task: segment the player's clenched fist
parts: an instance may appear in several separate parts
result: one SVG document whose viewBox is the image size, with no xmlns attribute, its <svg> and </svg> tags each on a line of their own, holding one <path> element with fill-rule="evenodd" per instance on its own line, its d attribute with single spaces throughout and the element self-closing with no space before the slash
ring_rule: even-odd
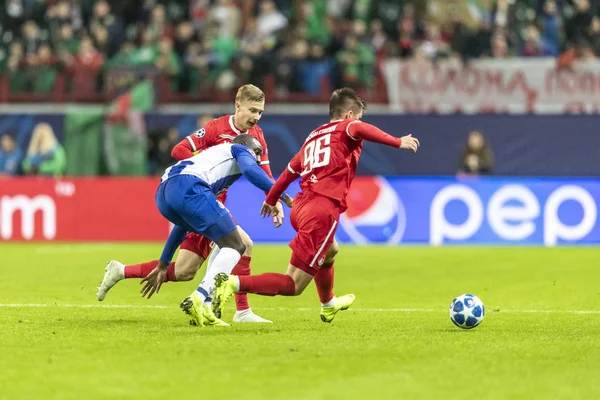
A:
<svg viewBox="0 0 600 400">
<path fill-rule="evenodd" d="M 400 148 L 402 149 L 406 149 L 411 150 L 414 152 L 416 152 L 420 146 L 420 143 L 418 139 L 413 137 L 411 134 L 404 136 L 400 138 L 402 142 Z"/>
</svg>

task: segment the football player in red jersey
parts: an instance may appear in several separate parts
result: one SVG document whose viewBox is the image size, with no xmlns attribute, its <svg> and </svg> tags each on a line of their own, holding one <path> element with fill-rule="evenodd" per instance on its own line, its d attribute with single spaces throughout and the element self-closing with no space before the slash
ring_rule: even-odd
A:
<svg viewBox="0 0 600 400">
<path fill-rule="evenodd" d="M 233 293 L 253 293 L 272 296 L 278 295 L 291 296 L 300 295 L 314 277 L 321 303 L 321 319 L 325 322 L 331 322 L 337 313 L 348 308 L 354 301 L 354 295 L 350 294 L 336 298 L 333 293 L 334 269 L 333 262 L 338 246 L 332 246 L 340 215 L 347 209 L 346 198 L 355 175 L 364 140 L 380 143 L 416 152 L 420 144 L 418 140 L 410 135 L 400 138 L 389 135 L 376 127 L 360 120 L 366 107 L 364 102 L 352 89 L 344 88 L 333 92 L 329 107 L 330 122 L 314 130 L 307 138 L 299 152 L 294 156 L 267 196 L 261 210 L 263 216 L 278 215 L 277 200 L 294 180 L 300 178 L 301 192 L 296 195 L 290 217 L 292 225 L 297 234 L 290 244 L 292 254 L 286 274 L 268 273 L 255 276 L 242 276 L 219 274 L 216 278 L 217 288 L 213 304 L 214 313 L 219 317 L 226 302 Z"/>
<path fill-rule="evenodd" d="M 267 145 L 262 131 L 257 124 L 263 113 L 265 105 L 265 96 L 262 90 L 253 85 L 244 85 L 238 89 L 235 101 L 235 114 L 224 116 L 212 120 L 203 127 L 185 138 L 172 149 L 172 156 L 179 161 L 191 157 L 196 153 L 212 146 L 223 143 L 231 143 L 235 137 L 242 133 L 246 133 L 258 139 L 264 151 L 259 161 L 260 165 L 271 178 L 273 177 L 269 164 Z M 175 262 L 170 264 L 166 277 L 166 281 L 188 281 L 193 279 L 200 267 L 208 257 L 211 251 L 212 241 L 196 233 L 189 233 L 181 244 L 179 253 Z M 155 268 L 158 264 L 158 259 L 138 264 L 124 265 L 114 260 L 108 263 L 104 277 L 97 294 L 98 300 L 102 301 L 108 292 L 119 280 L 133 278 L 145 278 L 146 284 L 142 289 L 142 294 L 150 298 L 154 292 L 151 288 L 156 274 Z M 249 306 L 246 294 L 240 294 L 236 299 L 237 311 L 233 322 L 271 322 L 254 314 Z M 249 236 L 238 226 L 239 231 L 246 246 L 246 251 L 234 270 L 237 275 L 250 275 L 250 266 L 252 251 L 252 242 Z M 273 221 L 276 228 L 281 225 L 283 218 L 281 203 L 278 203 L 277 208 L 281 213 L 274 217 Z M 226 191 L 217 198 L 225 204 Z"/>
</svg>

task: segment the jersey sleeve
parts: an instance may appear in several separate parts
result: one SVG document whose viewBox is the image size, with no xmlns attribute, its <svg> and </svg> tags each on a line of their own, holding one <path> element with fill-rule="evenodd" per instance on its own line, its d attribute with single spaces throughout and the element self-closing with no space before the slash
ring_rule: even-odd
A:
<svg viewBox="0 0 600 400">
<path fill-rule="evenodd" d="M 171 154 L 174 159 L 181 160 L 186 159 L 193 156 L 198 151 L 216 144 L 215 139 L 217 132 L 216 126 L 217 120 L 213 120 L 206 125 L 205 127 L 198 130 L 187 136 L 174 147 Z"/>
<path fill-rule="evenodd" d="M 160 257 L 160 261 L 166 263 L 170 263 L 173 257 L 175 252 L 186 236 L 187 232 L 184 228 L 175 225 L 173 228 L 163 249 L 163 251 Z"/>
<path fill-rule="evenodd" d="M 369 141 L 383 144 L 399 148 L 403 142 L 400 138 L 390 135 L 373 125 L 355 119 L 346 126 L 346 132 L 350 139 L 357 141 L 362 139 Z"/>
<path fill-rule="evenodd" d="M 259 165 L 253 153 L 246 146 L 234 144 L 231 149 L 232 155 L 236 161 L 243 176 L 247 178 L 253 185 L 267 192 L 273 187 L 273 181 Z"/>
<path fill-rule="evenodd" d="M 263 133 L 261 129 L 257 137 L 257 138 L 263 149 L 263 153 L 260 158 L 259 163 L 260 167 L 265 171 L 270 178 L 274 179 L 270 166 L 267 144 Z"/>
<path fill-rule="evenodd" d="M 265 201 L 268 205 L 274 206 L 283 194 L 290 184 L 301 176 L 301 162 L 300 153 L 297 153 L 292 159 L 284 171 L 279 177 L 269 192 Z"/>
</svg>

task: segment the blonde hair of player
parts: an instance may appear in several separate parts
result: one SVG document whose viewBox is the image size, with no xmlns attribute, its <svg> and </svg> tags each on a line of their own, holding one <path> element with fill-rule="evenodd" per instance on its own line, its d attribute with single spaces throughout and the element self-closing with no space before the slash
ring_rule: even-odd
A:
<svg viewBox="0 0 600 400">
<path fill-rule="evenodd" d="M 254 85 L 250 84 L 247 84 L 240 87 L 237 92 L 235 99 L 236 103 L 244 101 L 255 102 L 265 102 L 265 94 L 261 89 Z"/>
<path fill-rule="evenodd" d="M 235 105 L 234 124 L 236 128 L 242 132 L 244 132 L 255 126 L 263 115 L 265 104 L 265 94 L 261 89 L 251 84 L 247 84 L 240 87 L 237 92 L 235 99 Z"/>
</svg>

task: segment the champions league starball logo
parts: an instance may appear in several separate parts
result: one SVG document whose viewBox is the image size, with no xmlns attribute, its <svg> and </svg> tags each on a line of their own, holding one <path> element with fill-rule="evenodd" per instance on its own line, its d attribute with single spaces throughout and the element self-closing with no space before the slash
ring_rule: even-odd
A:
<svg viewBox="0 0 600 400">
<path fill-rule="evenodd" d="M 357 244 L 379 243 L 396 244 L 401 242 L 406 226 L 406 215 L 404 205 L 396 192 L 385 179 L 377 177 L 357 177 L 354 181 L 347 197 L 348 209 L 340 218 L 340 228 L 336 235 L 337 239 L 342 242 L 351 242 Z"/>
</svg>

